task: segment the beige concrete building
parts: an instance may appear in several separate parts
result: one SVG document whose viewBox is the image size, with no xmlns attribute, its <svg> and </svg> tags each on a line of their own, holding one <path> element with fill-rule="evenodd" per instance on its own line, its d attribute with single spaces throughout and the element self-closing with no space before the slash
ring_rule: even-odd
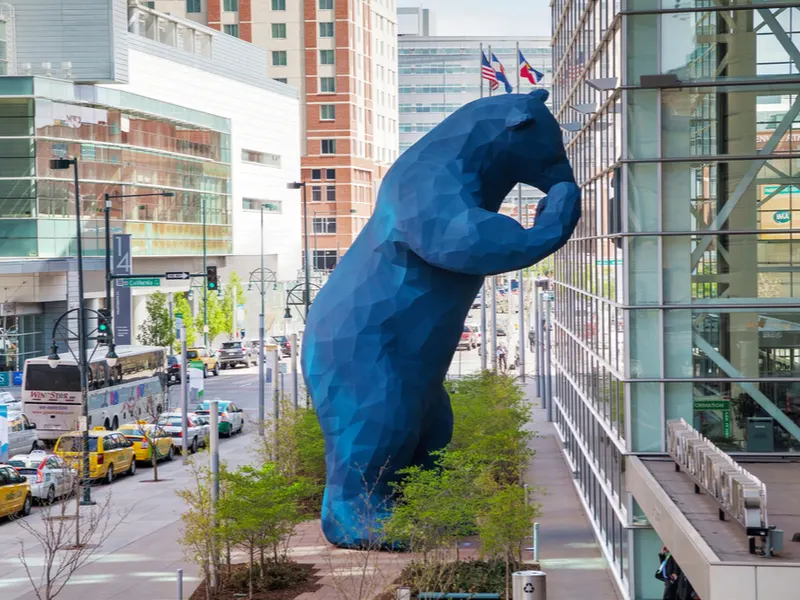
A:
<svg viewBox="0 0 800 600">
<path fill-rule="evenodd" d="M 312 268 L 322 271 L 331 270 L 364 226 L 371 213 L 381 178 L 398 154 L 397 47 L 396 0 L 155 0 L 154 5 L 157 10 L 181 15 L 267 49 L 269 77 L 300 90 L 303 153 L 302 176 L 307 188 L 309 244 Z"/>
</svg>

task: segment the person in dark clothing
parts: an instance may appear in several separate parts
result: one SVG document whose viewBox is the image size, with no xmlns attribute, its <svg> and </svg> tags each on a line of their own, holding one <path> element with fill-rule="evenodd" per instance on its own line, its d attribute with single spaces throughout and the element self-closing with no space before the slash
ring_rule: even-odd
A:
<svg viewBox="0 0 800 600">
<path fill-rule="evenodd" d="M 699 598 L 694 590 L 684 572 L 681 572 L 677 580 L 677 585 L 676 600 L 699 600 Z"/>
<path fill-rule="evenodd" d="M 665 545 L 659 554 L 660 565 L 654 576 L 665 583 L 663 596 L 663 600 L 678 600 L 678 581 L 681 574 L 680 568 L 669 551 Z"/>
</svg>

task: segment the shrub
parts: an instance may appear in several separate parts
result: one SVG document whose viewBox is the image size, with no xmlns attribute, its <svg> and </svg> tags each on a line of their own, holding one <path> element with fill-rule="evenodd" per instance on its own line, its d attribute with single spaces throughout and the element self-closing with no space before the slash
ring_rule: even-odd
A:
<svg viewBox="0 0 800 600">
<path fill-rule="evenodd" d="M 476 560 L 432 563 L 419 561 L 412 561 L 405 568 L 397 581 L 397 586 L 410 587 L 414 596 L 421 592 L 466 593 L 496 593 L 501 594 L 505 591 L 506 568 L 505 561 L 498 559 Z M 513 564 L 515 570 L 519 568 L 520 564 Z"/>
</svg>

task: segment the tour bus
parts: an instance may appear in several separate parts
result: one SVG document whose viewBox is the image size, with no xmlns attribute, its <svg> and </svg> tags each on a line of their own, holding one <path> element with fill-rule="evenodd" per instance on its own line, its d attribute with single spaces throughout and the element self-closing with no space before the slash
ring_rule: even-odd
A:
<svg viewBox="0 0 800 600">
<path fill-rule="evenodd" d="M 107 347 L 99 347 L 88 350 L 90 366 L 87 372 L 88 429 L 101 426 L 114 431 L 121 425 L 138 419 L 155 417 L 167 408 L 166 352 L 162 348 L 142 346 L 118 346 L 114 349 L 119 357 L 114 367 L 109 367 L 105 359 Z M 52 368 L 45 357 L 26 360 L 23 375 L 22 395 L 23 411 L 35 425 L 40 441 L 54 441 L 65 433 L 78 430 L 82 413 L 79 365 L 70 352 L 65 349 L 57 366 Z"/>
</svg>

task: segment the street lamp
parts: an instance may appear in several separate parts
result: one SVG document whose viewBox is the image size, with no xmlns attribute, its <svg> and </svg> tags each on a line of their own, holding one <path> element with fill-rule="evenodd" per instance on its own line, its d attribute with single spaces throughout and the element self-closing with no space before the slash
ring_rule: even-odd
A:
<svg viewBox="0 0 800 600">
<path fill-rule="evenodd" d="M 111 299 L 111 284 L 112 280 L 111 269 L 111 245 L 110 220 L 111 200 L 121 198 L 152 197 L 175 197 L 174 192 L 162 192 L 158 193 L 134 194 L 114 194 L 104 193 L 104 200 L 105 241 L 105 272 L 106 286 L 106 307 L 110 315 L 112 310 Z"/>
<path fill-rule="evenodd" d="M 310 306 L 310 282 L 309 265 L 308 228 L 307 201 L 306 186 L 305 182 L 292 182 L 287 184 L 287 189 L 303 189 L 303 226 L 304 248 L 304 265 L 305 287 L 305 313 L 307 319 Z"/>
</svg>

